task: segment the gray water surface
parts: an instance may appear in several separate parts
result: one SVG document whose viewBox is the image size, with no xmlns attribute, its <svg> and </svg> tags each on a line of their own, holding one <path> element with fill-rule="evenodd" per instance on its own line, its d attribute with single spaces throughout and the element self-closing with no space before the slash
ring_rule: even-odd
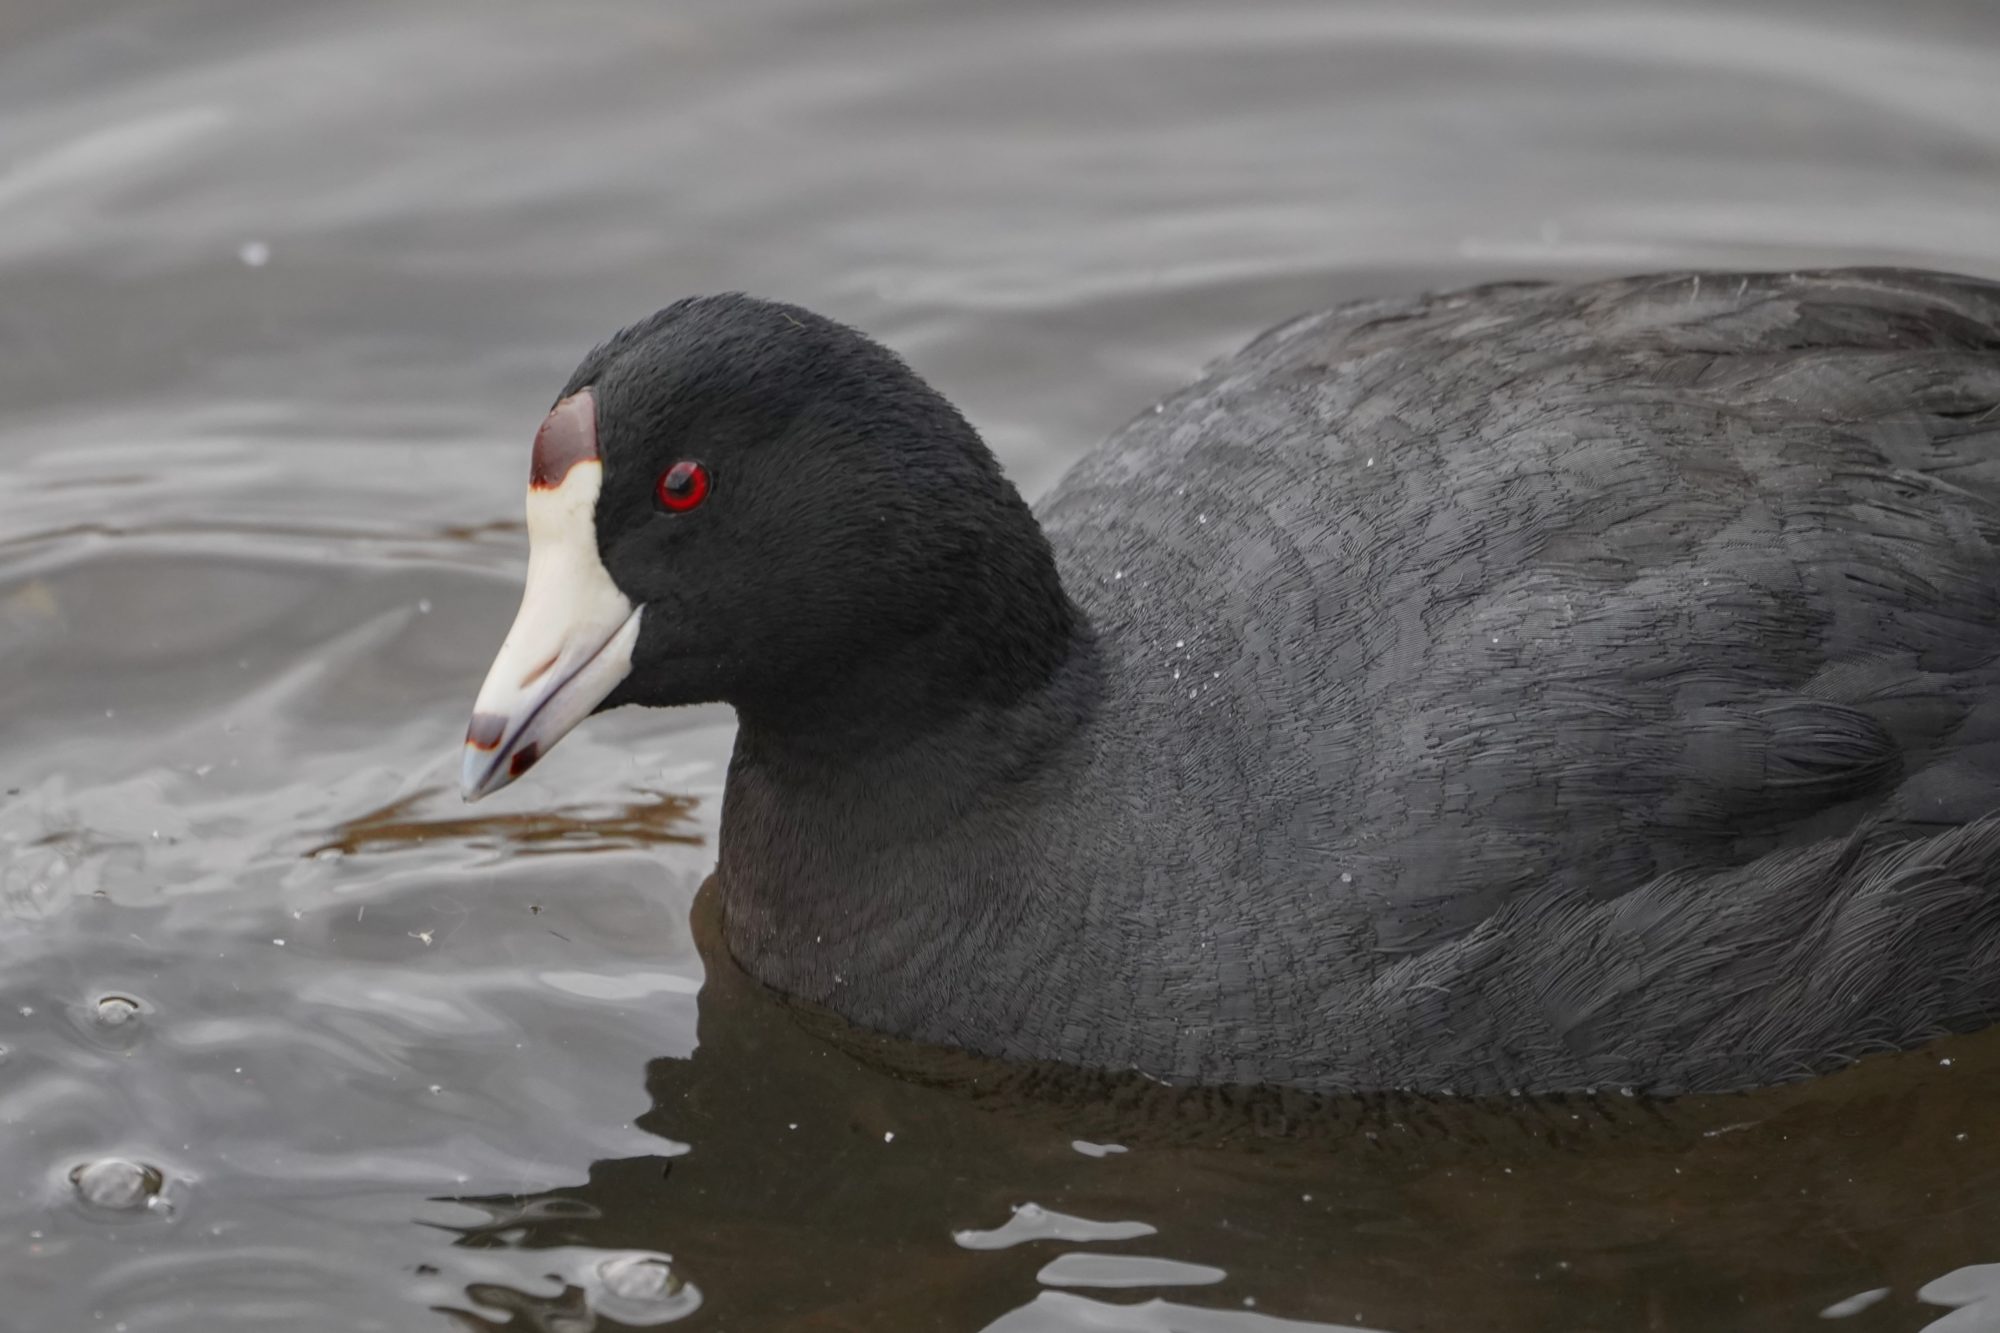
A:
<svg viewBox="0 0 2000 1333">
<path fill-rule="evenodd" d="M 1909 261 L 2000 276 L 2000 13 L 1975 3 L 1604 5 L 689 0 L 660 4 L 17 0 L 0 12 L 0 974 L 0 1330 L 790 1329 L 1254 1333 L 1803 1328 L 2000 1328 L 2000 1149 L 2000 1040 L 1975 1037 L 1774 1093 L 1657 1106 L 1619 1096 L 1494 1107 L 1193 1096 L 907 1051 L 786 1010 L 731 971 L 693 897 L 709 867 L 732 722 L 725 709 L 596 718 L 514 788 L 470 811 L 451 790 L 466 710 L 518 596 L 526 448 L 543 410 L 589 344 L 677 295 L 735 287 L 813 305 L 889 340 L 969 413 L 1031 496 L 1106 431 L 1268 323 L 1340 299 L 1466 281 L 1666 268 Z M 1030 1203 L 1054 1215 L 980 1244 Z"/>
</svg>

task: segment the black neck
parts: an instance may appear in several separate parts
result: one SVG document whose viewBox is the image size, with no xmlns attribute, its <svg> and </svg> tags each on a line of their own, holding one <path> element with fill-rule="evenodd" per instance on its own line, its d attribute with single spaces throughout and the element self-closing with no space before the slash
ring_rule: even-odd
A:
<svg viewBox="0 0 2000 1333">
<path fill-rule="evenodd" d="M 1044 696 L 1085 635 L 1084 619 L 1062 587 L 1050 547 L 1027 507 L 997 475 L 998 493 L 977 521 L 952 534 L 909 588 L 891 591 L 927 608 L 929 614 L 899 623 L 878 623 L 870 635 L 731 700 L 753 749 L 769 763 L 829 764 L 837 769 L 920 745 L 926 738 L 947 734 L 967 715 L 1009 713 Z"/>
<path fill-rule="evenodd" d="M 1017 662 L 1001 693 L 965 702 L 923 695 L 893 724 L 872 709 L 896 702 L 854 687 L 855 717 L 870 716 L 880 732 L 868 746 L 842 754 L 826 747 L 840 732 L 828 722 L 800 732 L 774 729 L 766 718 L 742 714 L 724 801 L 718 879 L 729 947 L 749 972 L 780 991 L 826 1005 L 865 1027 L 949 1037 L 950 1016 L 970 1005 L 989 1012 L 995 995 L 1021 991 L 1033 969 L 1065 942 L 1044 936 L 1063 915 L 1037 900 L 1062 891 L 1041 860 L 1054 850 L 1033 842 L 1039 812 L 1065 798 L 1083 761 L 1101 687 L 1100 665 L 1092 636 L 1072 609 L 1070 629 L 1052 665 L 1036 665 L 1036 685 Z"/>
<path fill-rule="evenodd" d="M 898 471 L 896 522 L 884 523 L 867 583 L 847 582 L 809 609 L 811 654 L 737 672 L 731 696 L 740 725 L 725 792 L 717 876 L 729 946 L 749 972 L 783 992 L 820 1002 L 867 1026 L 917 1034 L 973 1004 L 992 1022 L 994 1009 L 1031 990 L 1030 964 L 1065 946 L 1046 901 L 1063 891 L 1038 831 L 1051 825 L 1046 812 L 1075 790 L 1102 687 L 1096 644 L 1085 618 L 1065 594 L 1050 545 L 1031 512 L 968 426 L 928 391 L 909 397 L 925 410 L 921 428 L 905 432 L 916 460 Z"/>
</svg>

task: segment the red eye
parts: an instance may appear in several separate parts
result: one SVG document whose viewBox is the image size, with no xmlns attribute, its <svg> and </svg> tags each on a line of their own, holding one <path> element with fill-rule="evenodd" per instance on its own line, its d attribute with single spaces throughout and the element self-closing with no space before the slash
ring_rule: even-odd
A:
<svg viewBox="0 0 2000 1333">
<path fill-rule="evenodd" d="M 688 459 L 676 463 L 660 475 L 656 488 L 657 497 L 663 507 L 672 512 L 684 512 L 695 508 L 705 499 L 710 487 L 709 474 L 702 464 Z"/>
</svg>

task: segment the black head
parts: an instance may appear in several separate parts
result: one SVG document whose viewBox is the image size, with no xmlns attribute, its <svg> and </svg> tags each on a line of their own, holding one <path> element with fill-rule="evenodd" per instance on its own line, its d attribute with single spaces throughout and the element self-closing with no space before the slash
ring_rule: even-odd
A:
<svg viewBox="0 0 2000 1333">
<path fill-rule="evenodd" d="M 993 457 L 961 415 L 892 353 L 858 332 L 800 308 L 729 295 L 684 300 L 625 330 L 589 354 L 569 380 L 536 451 L 591 462 L 590 541 L 610 587 L 589 637 L 601 643 L 620 625 L 632 632 L 628 668 L 595 699 L 595 707 L 731 702 L 745 718 L 780 731 L 882 731 L 1037 685 L 1067 650 L 1073 621 L 1043 535 Z M 516 651 L 510 635 L 509 697 L 479 704 L 481 716 L 529 708 L 537 666 L 568 661 L 553 643 Z M 524 731 L 488 723 L 492 758 L 520 746 Z M 522 634 L 538 577 L 531 559 L 530 587 L 515 634 Z M 618 618 L 618 600 L 629 604 L 636 629 Z M 559 426 L 566 413 L 595 432 Z"/>
</svg>

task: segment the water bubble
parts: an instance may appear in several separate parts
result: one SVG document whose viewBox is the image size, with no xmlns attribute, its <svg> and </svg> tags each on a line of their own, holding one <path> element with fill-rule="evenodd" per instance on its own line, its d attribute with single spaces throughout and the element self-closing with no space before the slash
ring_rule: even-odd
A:
<svg viewBox="0 0 2000 1333">
<path fill-rule="evenodd" d="M 431 601 L 427 598 L 421 598 L 417 604 L 417 609 L 420 614 L 429 614 L 433 608 Z"/>
<path fill-rule="evenodd" d="M 105 1157 L 80 1164 L 71 1170 L 68 1177 L 80 1202 L 92 1210 L 111 1213 L 131 1213 L 155 1209 L 161 1202 L 166 1177 L 159 1168 L 120 1157 Z"/>
<path fill-rule="evenodd" d="M 121 1028 L 135 1021 L 142 1013 L 144 1006 L 138 999 L 120 994 L 108 994 L 96 999 L 92 1012 L 93 1021 L 102 1028 L 111 1029 Z"/>
<path fill-rule="evenodd" d="M 585 1281 L 593 1288 L 591 1304 L 595 1311 L 627 1325 L 642 1327 L 661 1325 L 686 1317 L 700 1307 L 702 1299 L 698 1288 L 675 1271 L 670 1254 L 632 1252 L 609 1256 L 597 1262 Z"/>
<path fill-rule="evenodd" d="M 624 1299 L 657 1299 L 675 1294 L 684 1287 L 684 1281 L 671 1268 L 671 1256 L 626 1255 L 604 1260 L 598 1266 L 598 1275 L 606 1292 Z"/>
<path fill-rule="evenodd" d="M 269 262 L 271 255 L 271 249 L 267 242 L 253 239 L 246 241 L 239 247 L 238 256 L 241 263 L 250 268 L 261 268 Z"/>
</svg>

